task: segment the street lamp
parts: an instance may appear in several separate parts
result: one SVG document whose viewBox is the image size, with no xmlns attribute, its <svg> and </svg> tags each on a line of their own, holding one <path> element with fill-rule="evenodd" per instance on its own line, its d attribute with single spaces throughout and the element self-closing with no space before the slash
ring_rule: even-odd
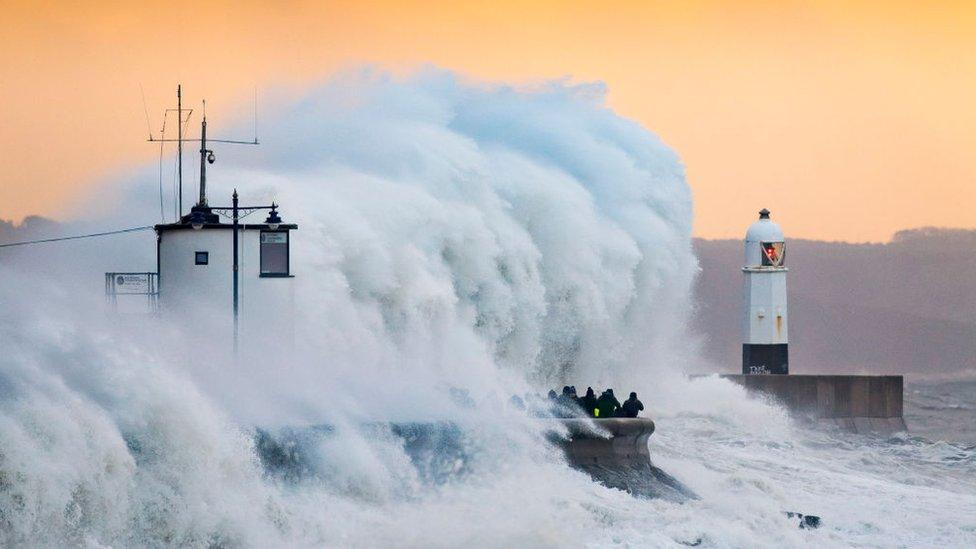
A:
<svg viewBox="0 0 976 549">
<path fill-rule="evenodd" d="M 275 203 L 272 203 L 270 213 L 265 222 L 271 231 L 277 230 L 281 222 L 281 219 L 276 210 L 277 206 Z"/>
<path fill-rule="evenodd" d="M 206 217 L 204 213 L 198 210 L 194 210 L 189 217 L 189 221 L 191 226 L 194 230 L 198 230 L 202 229 L 206 221 Z"/>
<path fill-rule="evenodd" d="M 258 210 L 270 210 L 266 223 L 271 230 L 277 230 L 282 221 L 276 210 L 277 206 L 274 202 L 269 206 L 239 206 L 238 191 L 235 189 L 232 196 L 232 207 L 206 207 L 210 211 L 226 213 L 231 212 L 233 239 L 233 308 L 234 330 L 234 352 L 236 357 L 238 349 L 239 327 L 239 235 L 240 219 Z M 196 212 L 190 216 L 190 222 L 194 229 L 202 228 L 205 217 L 201 212 Z M 199 227 L 194 221 L 194 217 L 198 214 Z M 245 210 L 245 214 L 241 215 L 241 210 Z"/>
</svg>

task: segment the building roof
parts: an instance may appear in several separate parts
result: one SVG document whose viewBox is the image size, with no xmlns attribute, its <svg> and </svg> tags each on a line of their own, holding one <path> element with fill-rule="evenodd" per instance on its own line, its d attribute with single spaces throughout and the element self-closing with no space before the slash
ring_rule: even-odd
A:
<svg viewBox="0 0 976 549">
<path fill-rule="evenodd" d="M 170 223 L 168 224 L 158 224 L 154 226 L 154 230 L 158 233 L 177 230 L 193 230 L 192 224 L 186 223 Z M 232 229 L 233 225 L 229 223 L 205 223 L 200 230 L 219 229 Z M 272 230 L 269 225 L 264 223 L 256 224 L 242 224 L 238 226 L 245 230 Z M 277 230 L 294 230 L 298 229 L 298 224 L 283 224 L 278 225 Z"/>
<path fill-rule="evenodd" d="M 768 210 L 764 209 L 760 212 L 760 218 L 748 228 L 745 239 L 746 243 L 755 242 L 780 242 L 784 241 L 783 231 L 777 223 L 771 221 Z"/>
</svg>

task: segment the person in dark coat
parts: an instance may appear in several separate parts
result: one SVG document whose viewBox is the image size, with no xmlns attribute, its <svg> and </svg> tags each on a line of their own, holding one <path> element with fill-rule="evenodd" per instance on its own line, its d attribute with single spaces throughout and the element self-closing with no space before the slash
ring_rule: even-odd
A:
<svg viewBox="0 0 976 549">
<path fill-rule="evenodd" d="M 614 395 L 612 389 L 608 389 L 598 398 L 597 405 L 597 413 L 596 417 L 601 418 L 610 418 L 615 417 L 617 411 L 620 407 L 620 403 Z"/>
<path fill-rule="evenodd" d="M 629 397 L 621 406 L 620 417 L 634 418 L 638 417 L 639 412 L 644 410 L 644 406 L 641 401 L 637 397 L 637 392 L 631 392 Z"/>
<path fill-rule="evenodd" d="M 557 417 L 570 418 L 580 416 L 580 410 L 578 405 L 575 387 L 569 386 L 565 386 L 562 393 L 558 398 Z"/>
<path fill-rule="evenodd" d="M 548 401 L 546 407 L 546 415 L 550 417 L 559 417 L 558 411 L 559 405 L 559 396 L 555 390 L 551 389 L 548 393 L 547 397 Z"/>
<path fill-rule="evenodd" d="M 575 386 L 569 386 L 569 388 L 568 395 L 574 405 L 578 405 L 578 402 L 579 398 Z"/>
<path fill-rule="evenodd" d="M 578 399 L 579 404 L 588 416 L 593 417 L 595 414 L 595 410 L 597 407 L 597 398 L 592 387 L 588 387 L 584 396 Z"/>
</svg>

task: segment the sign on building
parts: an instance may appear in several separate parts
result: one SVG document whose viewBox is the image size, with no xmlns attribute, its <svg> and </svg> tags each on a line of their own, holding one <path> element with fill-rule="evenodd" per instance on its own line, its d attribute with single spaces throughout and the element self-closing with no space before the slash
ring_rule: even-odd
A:
<svg viewBox="0 0 976 549">
<path fill-rule="evenodd" d="M 131 295 L 145 295 L 149 293 L 150 289 L 150 273 L 118 273 L 114 275 L 115 277 L 115 283 L 116 295 L 128 294 Z"/>
<path fill-rule="evenodd" d="M 157 307 L 158 291 L 158 274 L 151 272 L 111 272 L 105 274 L 105 285 L 106 297 L 109 302 L 117 307 L 119 302 L 119 296 L 142 296 L 146 298 L 149 312 L 155 312 Z"/>
</svg>

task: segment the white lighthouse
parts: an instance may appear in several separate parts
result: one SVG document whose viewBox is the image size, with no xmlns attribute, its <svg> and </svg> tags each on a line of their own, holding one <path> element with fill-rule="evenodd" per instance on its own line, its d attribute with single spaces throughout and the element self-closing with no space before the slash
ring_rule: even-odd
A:
<svg viewBox="0 0 976 549">
<path fill-rule="evenodd" d="M 745 240 L 745 264 L 742 269 L 744 277 L 744 334 L 742 350 L 742 374 L 788 374 L 788 324 L 786 278 L 787 269 L 784 265 L 785 243 L 782 229 L 770 219 L 770 212 L 766 209 L 759 211 L 759 219 L 748 228 Z"/>
</svg>

